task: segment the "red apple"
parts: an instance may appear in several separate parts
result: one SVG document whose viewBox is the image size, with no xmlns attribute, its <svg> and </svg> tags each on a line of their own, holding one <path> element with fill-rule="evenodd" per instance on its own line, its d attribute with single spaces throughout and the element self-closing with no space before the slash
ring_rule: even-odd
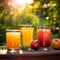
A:
<svg viewBox="0 0 60 60">
<path fill-rule="evenodd" d="M 52 40 L 52 47 L 58 49 L 60 49 L 60 39 L 58 38 L 56 38 Z"/>
<path fill-rule="evenodd" d="M 35 50 L 38 50 L 40 46 L 40 45 L 37 40 L 33 41 L 31 44 L 31 48 Z"/>
</svg>

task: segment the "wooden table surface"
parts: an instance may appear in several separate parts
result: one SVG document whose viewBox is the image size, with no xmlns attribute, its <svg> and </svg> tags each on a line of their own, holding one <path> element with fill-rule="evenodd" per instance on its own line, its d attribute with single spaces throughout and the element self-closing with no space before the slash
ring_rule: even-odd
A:
<svg viewBox="0 0 60 60">
<path fill-rule="evenodd" d="M 11 54 L 8 50 L 7 52 L 7 49 L 2 49 L 4 50 L 0 49 L 0 60 L 60 60 L 60 50 L 57 50 L 51 49 L 48 51 L 39 51 L 41 50 L 37 51 L 33 51 L 35 50 L 29 51 L 25 51 L 19 50 L 18 52 L 14 53 Z"/>
</svg>

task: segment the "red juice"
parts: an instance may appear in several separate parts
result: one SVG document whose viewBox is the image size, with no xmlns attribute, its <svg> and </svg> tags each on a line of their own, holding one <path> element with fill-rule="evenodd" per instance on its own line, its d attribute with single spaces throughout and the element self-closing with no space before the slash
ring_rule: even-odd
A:
<svg viewBox="0 0 60 60">
<path fill-rule="evenodd" d="M 39 43 L 41 47 L 49 47 L 50 45 L 50 36 L 51 30 L 49 29 L 37 29 L 37 38 Z"/>
<path fill-rule="evenodd" d="M 37 29 L 37 38 L 41 48 L 42 46 L 43 48 L 43 40 L 44 38 L 43 37 L 44 33 L 42 29 Z"/>
<path fill-rule="evenodd" d="M 43 32 L 44 30 L 44 34 L 43 39 L 44 37 L 43 43 L 43 47 L 49 47 L 50 45 L 50 40 L 51 30 L 49 29 L 44 29 Z"/>
</svg>

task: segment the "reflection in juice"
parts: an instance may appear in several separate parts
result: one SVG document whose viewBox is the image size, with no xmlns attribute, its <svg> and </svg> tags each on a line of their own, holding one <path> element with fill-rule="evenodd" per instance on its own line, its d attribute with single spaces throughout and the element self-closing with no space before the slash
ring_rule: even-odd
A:
<svg viewBox="0 0 60 60">
<path fill-rule="evenodd" d="M 20 32 L 6 32 L 6 36 L 7 46 L 8 49 L 19 49 L 20 45 Z"/>
<path fill-rule="evenodd" d="M 22 41 L 23 39 L 22 43 L 23 41 L 23 46 L 26 47 L 30 47 L 30 45 L 33 40 L 33 27 L 28 28 L 30 27 L 23 27 L 21 28 L 22 36 Z"/>
<path fill-rule="evenodd" d="M 39 42 L 41 47 L 49 47 L 50 45 L 50 40 L 51 30 L 49 29 L 37 29 L 37 38 Z"/>
</svg>

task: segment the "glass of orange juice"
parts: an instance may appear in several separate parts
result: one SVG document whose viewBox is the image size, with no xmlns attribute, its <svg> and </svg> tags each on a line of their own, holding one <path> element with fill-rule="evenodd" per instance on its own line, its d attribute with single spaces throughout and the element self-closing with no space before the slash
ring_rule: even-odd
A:
<svg viewBox="0 0 60 60">
<path fill-rule="evenodd" d="M 13 53 L 14 52 L 18 50 L 19 50 L 20 44 L 20 30 L 17 30 L 13 29 L 15 30 L 9 29 L 7 29 L 6 32 L 6 37 L 7 49 L 11 52 Z"/>
<path fill-rule="evenodd" d="M 21 27 L 22 39 L 22 44 L 24 48 L 29 48 L 31 44 L 31 43 L 33 40 L 33 33 L 34 29 L 32 25 L 22 25 Z"/>
</svg>

